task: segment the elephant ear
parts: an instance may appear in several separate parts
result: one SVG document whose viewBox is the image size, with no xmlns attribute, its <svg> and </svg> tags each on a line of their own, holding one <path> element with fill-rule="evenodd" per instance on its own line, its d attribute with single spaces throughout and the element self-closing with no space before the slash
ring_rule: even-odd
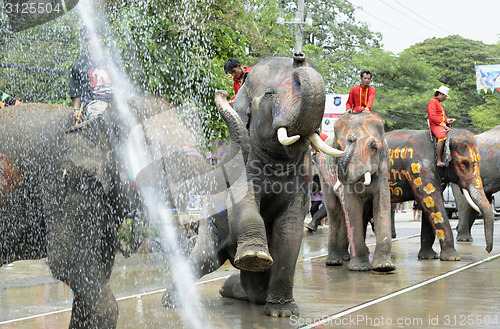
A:
<svg viewBox="0 0 500 329">
<path fill-rule="evenodd" d="M 108 128 L 104 119 L 100 116 L 89 120 L 72 127 L 66 131 L 66 139 L 68 148 L 66 154 L 70 161 L 73 165 L 89 175 L 96 177 L 104 189 L 105 193 L 109 193 L 111 182 L 111 167 L 109 164 L 112 158 L 112 149 L 109 140 Z"/>
<path fill-rule="evenodd" d="M 244 83 L 241 87 L 238 93 L 235 98 L 234 103 L 234 108 L 237 113 L 247 128 L 248 129 L 250 124 L 251 116 L 251 105 L 249 100 L 249 96 L 247 90 L 247 84 L 249 83 Z"/>
</svg>

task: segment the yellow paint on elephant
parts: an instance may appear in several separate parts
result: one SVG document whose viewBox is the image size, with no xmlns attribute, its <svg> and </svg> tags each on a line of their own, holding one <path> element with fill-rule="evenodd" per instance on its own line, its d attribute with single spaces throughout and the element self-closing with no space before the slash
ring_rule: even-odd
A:
<svg viewBox="0 0 500 329">
<path fill-rule="evenodd" d="M 476 182 L 475 187 L 477 188 L 481 188 L 482 186 L 482 181 L 480 177 L 477 177 L 475 181 Z"/>
<path fill-rule="evenodd" d="M 442 213 L 440 212 L 435 212 L 437 213 L 432 213 L 431 215 L 433 220 L 435 224 L 443 222 L 443 220 Z"/>
<path fill-rule="evenodd" d="M 445 238 L 444 231 L 442 230 L 436 230 L 436 233 L 439 240 L 444 240 Z"/>
<path fill-rule="evenodd" d="M 412 172 L 415 174 L 420 173 L 420 163 L 413 163 L 411 164 Z"/>
<path fill-rule="evenodd" d="M 434 207 L 435 204 L 433 200 L 430 196 L 427 197 L 423 199 L 423 200 L 427 207 L 430 208 Z"/>
<path fill-rule="evenodd" d="M 430 194 L 435 191 L 435 190 L 434 186 L 430 183 L 428 185 L 424 187 L 425 192 L 428 194 Z"/>
<path fill-rule="evenodd" d="M 390 159 L 394 159 L 393 158 L 397 159 L 401 158 L 404 159 L 409 155 L 410 158 L 414 158 L 413 157 L 414 150 L 411 148 L 405 147 L 401 149 L 402 148 L 397 147 L 396 149 L 390 149 L 389 151 Z"/>
<path fill-rule="evenodd" d="M 420 177 L 416 177 L 418 178 L 414 179 L 414 183 L 416 187 L 420 187 L 423 183 Z"/>
</svg>

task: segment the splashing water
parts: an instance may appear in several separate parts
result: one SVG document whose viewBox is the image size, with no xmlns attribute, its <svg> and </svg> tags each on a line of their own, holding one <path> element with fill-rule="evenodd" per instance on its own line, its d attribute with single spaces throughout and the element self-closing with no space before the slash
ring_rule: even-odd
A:
<svg viewBox="0 0 500 329">
<path fill-rule="evenodd" d="M 181 314 L 183 322 L 183 327 L 196 328 L 207 328 L 207 325 L 201 322 L 202 307 L 197 293 L 194 288 L 195 278 L 179 243 L 178 225 L 169 208 L 175 205 L 169 205 L 159 193 L 151 189 L 141 189 L 141 194 L 145 201 L 148 213 L 153 225 L 160 229 L 161 245 L 166 253 L 172 278 L 182 303 Z M 114 91 L 114 100 L 125 128 L 131 132 L 138 124 L 138 120 L 133 116 L 128 104 L 134 88 L 132 86 L 116 66 L 111 65 L 110 69 L 113 77 Z M 145 165 L 137 162 L 151 162 L 151 157 L 147 154 L 152 152 L 146 144 L 146 137 L 133 139 L 132 142 L 121 156 L 123 162 L 141 167 Z M 91 32 L 98 33 L 99 17 L 102 17 L 91 0 L 80 1 L 77 7 L 83 23 Z M 91 40 L 93 51 L 109 55 L 103 48 L 98 40 Z M 174 81 L 174 85 L 189 83 L 185 81 Z M 186 63 L 190 60 L 186 56 Z M 136 156 L 140 154 L 146 156 Z"/>
</svg>

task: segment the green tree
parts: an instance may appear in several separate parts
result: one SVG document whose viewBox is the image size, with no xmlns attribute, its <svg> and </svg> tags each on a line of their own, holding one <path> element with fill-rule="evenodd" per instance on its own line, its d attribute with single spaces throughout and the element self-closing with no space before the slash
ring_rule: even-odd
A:
<svg viewBox="0 0 500 329">
<path fill-rule="evenodd" d="M 491 129 L 496 126 L 500 124 L 500 97 L 495 91 L 495 94 L 488 94 L 484 96 L 485 103 L 481 105 L 471 107 L 470 116 L 472 117 L 472 121 L 475 127 L 478 127 L 481 131 L 485 131 Z"/>
</svg>

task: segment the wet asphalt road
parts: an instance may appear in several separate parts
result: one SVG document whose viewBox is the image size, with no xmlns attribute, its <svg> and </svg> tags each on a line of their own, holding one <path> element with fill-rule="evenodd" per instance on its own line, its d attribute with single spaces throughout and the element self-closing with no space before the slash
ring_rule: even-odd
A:
<svg viewBox="0 0 500 329">
<path fill-rule="evenodd" d="M 221 297 L 218 292 L 224 280 L 237 271 L 227 264 L 217 271 L 202 278 L 195 286 L 200 297 L 201 307 L 189 310 L 182 308 L 166 310 L 161 305 L 161 298 L 165 284 L 170 279 L 165 257 L 160 254 L 134 255 L 127 259 L 118 254 L 110 284 L 120 308 L 118 328 L 193 328 L 193 318 L 200 323 L 200 328 L 354 328 L 500 328 L 500 220 L 495 220 L 495 247 L 490 255 L 485 250 L 482 221 L 478 220 L 473 229 L 474 243 L 456 243 L 456 247 L 461 256 L 460 262 L 418 261 L 420 223 L 411 221 L 413 215 L 409 212 L 404 214 L 398 213 L 396 219 L 397 238 L 393 242 L 393 254 L 397 270 L 390 274 L 383 274 L 347 271 L 345 265 L 341 267 L 325 267 L 324 262 L 327 251 L 328 232 L 325 227 L 313 234 L 305 233 L 300 257 L 296 270 L 294 296 L 300 310 L 300 316 L 289 318 L 271 318 L 264 315 L 263 307 Z M 48 328 L 52 329 L 67 328 L 69 322 L 72 296 L 66 285 L 52 278 L 44 259 L 35 261 L 22 261 L 0 268 L 0 328 Z M 375 239 L 374 234 L 369 234 L 368 242 L 373 252 Z M 453 228 L 457 223 L 456 219 L 451 221 Z M 439 247 L 436 243 L 435 250 L 439 252 Z"/>
</svg>

